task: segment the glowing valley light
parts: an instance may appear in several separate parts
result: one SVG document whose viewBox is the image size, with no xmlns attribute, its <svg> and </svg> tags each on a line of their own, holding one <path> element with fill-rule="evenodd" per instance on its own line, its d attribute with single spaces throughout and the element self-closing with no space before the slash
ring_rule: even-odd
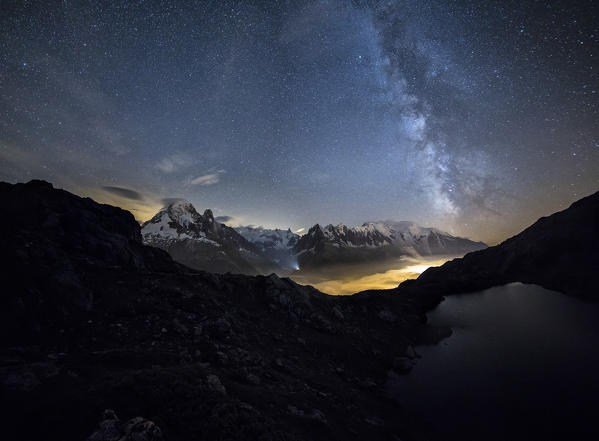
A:
<svg viewBox="0 0 599 441">
<path fill-rule="evenodd" d="M 404 268 L 400 270 L 400 272 L 407 273 L 416 273 L 420 274 L 424 272 L 427 269 L 433 266 L 437 266 L 438 265 L 430 264 L 421 264 L 417 265 L 412 265 Z"/>
<path fill-rule="evenodd" d="M 444 258 L 432 260 L 424 259 L 420 261 L 414 261 L 413 264 L 400 269 L 399 272 L 401 273 L 420 274 L 427 270 L 428 268 L 440 266 L 456 257 L 462 257 L 460 256 L 445 256 Z"/>
<path fill-rule="evenodd" d="M 298 283 L 311 285 L 323 292 L 335 295 L 345 295 L 371 289 L 391 289 L 397 287 L 397 285 L 408 279 L 414 279 L 429 268 L 439 266 L 452 259 L 459 256 L 443 256 L 445 257 L 432 259 L 424 258 L 408 258 L 402 259 L 398 265 L 403 267 L 380 272 L 376 272 L 357 277 L 353 276 L 355 268 L 348 274 L 334 279 L 327 279 L 325 280 L 317 275 L 307 274 L 295 274 L 291 276 Z"/>
</svg>

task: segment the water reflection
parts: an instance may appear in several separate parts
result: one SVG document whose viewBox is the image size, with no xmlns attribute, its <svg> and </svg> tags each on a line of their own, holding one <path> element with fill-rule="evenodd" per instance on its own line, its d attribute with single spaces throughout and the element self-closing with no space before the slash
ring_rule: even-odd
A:
<svg viewBox="0 0 599 441">
<path fill-rule="evenodd" d="M 476 293 L 449 297 L 428 315 L 430 323 L 452 327 L 454 334 L 438 345 L 416 347 L 421 357 L 409 376 L 398 376 L 391 373 L 387 391 L 412 413 L 411 418 L 418 422 L 420 439 L 445 440 L 599 440 L 599 425 L 595 424 L 599 407 L 599 382 L 596 374 L 599 370 L 599 305 L 587 303 L 534 285 L 511 284 Z"/>
</svg>

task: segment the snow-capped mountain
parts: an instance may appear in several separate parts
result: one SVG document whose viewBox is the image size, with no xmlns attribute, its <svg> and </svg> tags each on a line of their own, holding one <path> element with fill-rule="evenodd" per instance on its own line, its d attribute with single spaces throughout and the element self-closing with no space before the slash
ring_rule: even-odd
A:
<svg viewBox="0 0 599 441">
<path fill-rule="evenodd" d="M 285 230 L 279 229 L 267 229 L 262 227 L 242 226 L 234 229 L 250 242 L 257 246 L 262 252 L 283 267 L 289 269 L 296 269 L 297 265 L 297 260 L 293 253 L 293 249 L 300 237 L 299 235 L 294 233 L 289 229 Z"/>
<path fill-rule="evenodd" d="M 205 210 L 204 214 L 199 214 L 190 202 L 183 200 L 178 200 L 163 208 L 151 219 L 142 225 L 142 235 L 144 243 L 166 250 L 175 260 L 192 268 L 221 273 L 226 272 L 232 272 L 248 274 L 259 274 L 270 273 L 280 268 L 255 245 L 247 240 L 232 228 L 215 221 L 212 210 Z"/>
<path fill-rule="evenodd" d="M 323 227 L 318 224 L 314 225 L 307 233 L 299 239 L 293 250 L 297 257 L 301 267 L 313 267 L 321 265 L 340 263 L 355 263 L 364 261 L 404 255 L 417 255 L 421 256 L 442 255 L 458 255 L 487 247 L 484 243 L 458 237 L 434 228 L 421 227 L 412 222 L 380 221 L 378 222 L 367 222 L 360 226 L 350 228 L 342 224 L 335 226 L 331 224 Z"/>
<path fill-rule="evenodd" d="M 147 244 L 164 249 L 176 260 L 190 267 L 215 272 L 232 272 L 250 274 L 286 273 L 301 268 L 317 269 L 328 265 L 361 263 L 402 256 L 460 255 L 487 247 L 484 243 L 458 237 L 434 228 L 423 228 L 412 222 L 400 222 L 390 221 L 368 222 L 352 228 L 342 224 L 322 226 L 317 223 L 302 237 L 289 230 L 269 229 L 248 226 L 233 228 L 215 221 L 213 214 L 209 209 L 200 215 L 189 201 L 179 200 L 161 209 L 151 220 L 142 225 L 143 240 Z"/>
<path fill-rule="evenodd" d="M 267 229 L 260 226 L 256 227 L 248 226 L 235 227 L 236 231 L 249 241 L 259 246 L 264 249 L 285 249 L 292 248 L 297 242 L 300 236 L 294 233 L 289 229 L 285 230 L 281 229 Z"/>
</svg>

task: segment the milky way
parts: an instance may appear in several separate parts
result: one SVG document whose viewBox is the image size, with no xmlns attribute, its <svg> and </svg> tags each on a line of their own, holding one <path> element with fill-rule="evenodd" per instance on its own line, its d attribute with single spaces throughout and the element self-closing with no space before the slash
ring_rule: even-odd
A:
<svg viewBox="0 0 599 441">
<path fill-rule="evenodd" d="M 209 208 L 233 222 L 298 229 L 318 222 L 355 224 L 378 219 L 410 220 L 489 242 L 499 241 L 537 219 L 599 189 L 599 152 L 598 95 L 599 19 L 590 2 L 425 1 L 338 1 L 242 2 L 78 2 L 2 3 L 0 47 L 0 179 L 15 182 L 41 177 L 74 192 L 131 209 L 139 219 L 146 219 L 166 198 L 185 197 L 200 209 Z"/>
</svg>

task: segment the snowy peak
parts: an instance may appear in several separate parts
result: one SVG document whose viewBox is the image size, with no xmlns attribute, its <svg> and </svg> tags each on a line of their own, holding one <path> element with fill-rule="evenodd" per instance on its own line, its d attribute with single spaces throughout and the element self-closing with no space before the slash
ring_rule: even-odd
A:
<svg viewBox="0 0 599 441">
<path fill-rule="evenodd" d="M 178 200 L 161 209 L 151 220 L 142 225 L 142 236 L 144 243 L 166 250 L 176 260 L 190 267 L 197 269 L 220 272 L 225 272 L 229 271 L 250 274 L 268 273 L 281 269 L 254 244 L 250 242 L 232 228 L 216 221 L 212 211 L 208 209 L 200 215 L 192 204 L 184 200 Z"/>
<path fill-rule="evenodd" d="M 167 214 L 171 220 L 177 222 L 182 225 L 186 226 L 199 220 L 200 214 L 196 210 L 194 206 L 190 202 L 183 199 L 180 199 L 168 205 L 158 212 L 158 215 L 163 212 Z"/>
<path fill-rule="evenodd" d="M 413 222 L 407 221 L 394 221 L 387 220 L 387 221 L 366 222 L 360 227 L 355 227 L 356 230 L 369 231 L 376 231 L 385 236 L 392 239 L 393 242 L 404 241 L 409 241 L 427 237 L 431 235 L 438 235 L 448 237 L 453 237 L 451 234 L 431 227 L 422 227 Z"/>
<path fill-rule="evenodd" d="M 308 233 L 300 238 L 295 248 L 298 253 L 302 251 L 319 247 L 326 243 L 330 244 L 337 247 L 375 247 L 392 244 L 393 238 L 384 234 L 376 228 L 363 226 L 359 227 L 349 228 L 343 224 L 334 225 L 330 223 L 324 227 L 317 224 L 309 229 Z"/>
<path fill-rule="evenodd" d="M 376 221 L 364 223 L 360 226 L 350 228 L 343 224 L 334 225 L 329 224 L 322 228 L 318 223 L 311 228 L 307 234 L 301 237 L 294 249 L 295 254 L 302 254 L 306 252 L 317 254 L 328 248 L 345 249 L 352 248 L 369 249 L 385 247 L 392 248 L 394 253 L 403 254 L 433 255 L 438 254 L 459 254 L 486 247 L 482 242 L 474 242 L 464 238 L 459 238 L 435 228 L 423 227 L 408 221 Z"/>
<path fill-rule="evenodd" d="M 245 226 L 235 228 L 237 232 L 243 236 L 246 239 L 264 249 L 278 249 L 283 250 L 291 248 L 294 246 L 299 238 L 299 235 L 294 233 L 289 229 L 285 230 L 279 229 L 269 229 L 261 227 Z"/>
<path fill-rule="evenodd" d="M 142 225 L 142 234 L 146 242 L 153 240 L 199 239 L 208 242 L 207 236 L 216 236 L 218 232 L 218 225 L 215 221 L 211 210 L 205 210 L 204 215 L 200 215 L 192 204 L 188 200 L 180 199 L 164 207 L 151 219 Z M 214 237 L 212 237 L 212 242 L 214 242 Z"/>
</svg>

